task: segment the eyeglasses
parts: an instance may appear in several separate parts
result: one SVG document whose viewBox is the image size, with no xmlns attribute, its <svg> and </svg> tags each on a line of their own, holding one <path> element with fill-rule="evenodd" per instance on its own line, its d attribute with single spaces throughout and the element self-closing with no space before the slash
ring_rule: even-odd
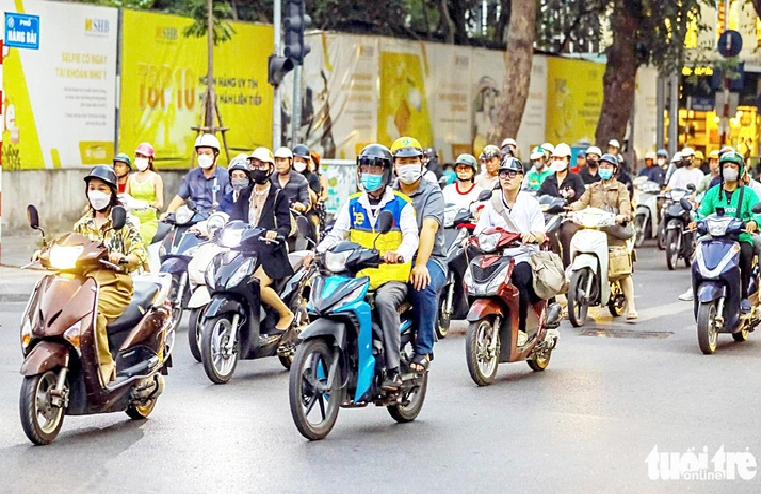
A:
<svg viewBox="0 0 761 494">
<path fill-rule="evenodd" d="M 266 162 L 263 162 L 259 160 L 255 160 L 249 159 L 248 161 L 248 165 L 250 170 L 264 170 L 269 169 L 270 164 Z"/>
<path fill-rule="evenodd" d="M 459 171 L 457 172 L 464 171 L 471 171 L 471 167 L 468 165 L 459 165 L 459 164 L 455 167 L 455 171 Z"/>
<path fill-rule="evenodd" d="M 499 178 L 503 179 L 505 178 L 509 178 L 511 179 L 516 177 L 519 173 L 518 171 L 514 170 L 500 170 L 499 173 Z"/>
</svg>

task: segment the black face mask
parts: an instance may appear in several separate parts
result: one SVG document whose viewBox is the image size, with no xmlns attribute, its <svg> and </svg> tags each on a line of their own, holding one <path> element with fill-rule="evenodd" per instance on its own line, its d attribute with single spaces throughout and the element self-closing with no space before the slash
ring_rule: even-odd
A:
<svg viewBox="0 0 761 494">
<path fill-rule="evenodd" d="M 597 169 L 598 165 L 598 161 L 593 159 L 587 159 L 587 164 L 588 168 L 593 169 Z"/>
<path fill-rule="evenodd" d="M 267 170 L 261 170 L 257 169 L 251 171 L 251 175 L 253 180 L 256 184 L 265 184 L 269 181 L 270 175 Z"/>
</svg>

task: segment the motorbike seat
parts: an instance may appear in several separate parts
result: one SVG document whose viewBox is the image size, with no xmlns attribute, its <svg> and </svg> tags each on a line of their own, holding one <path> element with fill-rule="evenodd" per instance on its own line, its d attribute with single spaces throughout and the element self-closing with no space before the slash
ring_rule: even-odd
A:
<svg viewBox="0 0 761 494">
<path fill-rule="evenodd" d="M 158 284 L 153 282 L 143 282 L 139 281 L 134 283 L 134 292 L 129 305 L 122 314 L 114 321 L 107 326 L 107 333 L 112 334 L 131 330 L 137 325 L 151 306 L 154 298 L 159 291 L 160 288 Z"/>
</svg>

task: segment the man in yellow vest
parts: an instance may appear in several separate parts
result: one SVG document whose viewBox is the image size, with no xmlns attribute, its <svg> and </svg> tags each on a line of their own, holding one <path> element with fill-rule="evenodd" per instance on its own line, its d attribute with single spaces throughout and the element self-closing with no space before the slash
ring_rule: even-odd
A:
<svg viewBox="0 0 761 494">
<path fill-rule="evenodd" d="M 411 261 L 418 248 L 419 240 L 415 211 L 410 198 L 391 188 L 392 158 L 390 151 L 380 144 L 372 144 L 364 148 L 357 159 L 358 173 L 357 181 L 361 186 L 362 191 L 351 196 L 341 209 L 336 219 L 333 229 L 317 247 L 317 252 L 324 252 L 348 236 L 350 240 L 368 249 L 377 248 L 386 261 L 378 267 L 359 271 L 358 276 L 370 276 L 370 289 L 375 291 L 375 307 L 384 337 L 385 359 L 387 375 L 382 385 L 383 389 L 389 391 L 397 390 L 402 384 L 399 370 L 401 335 L 399 328 L 401 323 L 397 310 L 408 294 L 407 284 L 411 269 Z M 378 219 L 382 211 L 390 211 L 394 217 L 394 226 L 390 232 L 379 236 L 376 230 Z"/>
</svg>

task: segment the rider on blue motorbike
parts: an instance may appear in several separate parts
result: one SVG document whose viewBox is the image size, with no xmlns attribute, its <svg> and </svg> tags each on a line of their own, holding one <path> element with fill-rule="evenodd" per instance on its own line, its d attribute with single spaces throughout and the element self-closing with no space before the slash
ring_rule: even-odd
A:
<svg viewBox="0 0 761 494">
<path fill-rule="evenodd" d="M 352 195 L 339 212 L 332 230 L 318 246 L 316 251 L 323 253 L 348 236 L 350 240 L 367 249 L 377 248 L 386 261 L 377 268 L 370 268 L 359 271 L 358 276 L 370 276 L 370 289 L 375 291 L 375 308 L 383 334 L 386 359 L 387 378 L 383 382 L 382 388 L 387 391 L 397 390 L 402 384 L 400 369 L 401 323 L 398 309 L 407 296 L 407 282 L 410 275 L 411 261 L 418 247 L 419 241 L 415 211 L 410 198 L 391 188 L 392 155 L 387 148 L 379 144 L 371 144 L 362 150 L 357 160 L 357 173 L 362 192 Z M 376 234 L 377 221 L 382 211 L 390 211 L 394 217 L 394 226 L 389 233 L 381 235 Z"/>
<path fill-rule="evenodd" d="M 696 221 L 701 220 L 710 215 L 716 213 L 716 209 L 723 209 L 726 214 L 740 219 L 746 224 L 746 233 L 740 234 L 740 248 L 741 292 L 742 296 L 741 309 L 744 314 L 752 309 L 748 298 L 748 288 L 751 276 L 753 249 L 753 241 L 751 235 L 757 228 L 761 217 L 752 213 L 751 208 L 759 202 L 759 198 L 751 188 L 743 186 L 740 181 L 745 169 L 744 159 L 739 153 L 732 151 L 722 154 L 719 163 L 719 171 L 720 183 L 709 190 L 703 198 L 696 216 Z M 696 223 L 689 224 L 691 229 L 695 229 Z"/>
</svg>

